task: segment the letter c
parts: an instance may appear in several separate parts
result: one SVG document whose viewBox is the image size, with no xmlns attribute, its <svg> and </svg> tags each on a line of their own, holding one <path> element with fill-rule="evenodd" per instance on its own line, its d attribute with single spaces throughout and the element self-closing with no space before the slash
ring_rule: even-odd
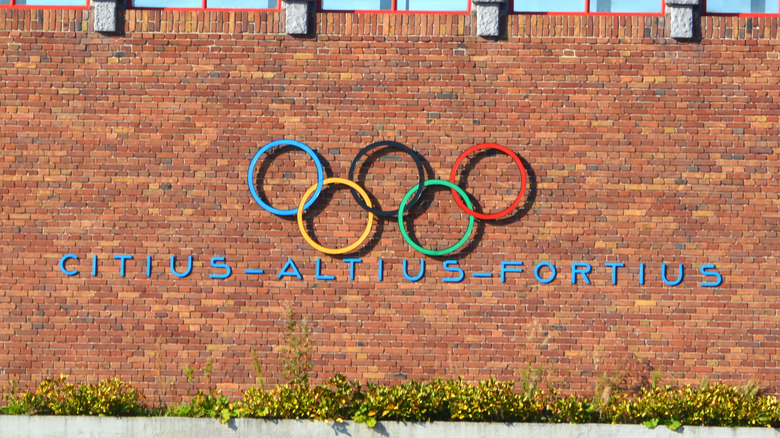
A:
<svg viewBox="0 0 780 438">
<path fill-rule="evenodd" d="M 68 270 L 65 265 L 68 260 L 73 259 L 78 260 L 78 256 L 74 254 L 70 253 L 63 256 L 59 263 L 59 267 L 62 272 L 68 276 L 72 276 L 80 273 L 76 270 Z"/>
</svg>

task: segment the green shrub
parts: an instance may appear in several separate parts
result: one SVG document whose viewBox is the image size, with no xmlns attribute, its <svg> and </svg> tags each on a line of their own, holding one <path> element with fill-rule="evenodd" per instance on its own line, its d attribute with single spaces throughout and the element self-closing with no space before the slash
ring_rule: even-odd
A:
<svg viewBox="0 0 780 438">
<path fill-rule="evenodd" d="M 324 385 L 311 386 L 299 380 L 266 391 L 263 387 L 251 388 L 244 392 L 241 400 L 231 401 L 217 390 L 199 391 L 190 401 L 166 409 L 165 414 L 170 416 L 215 418 L 223 422 L 239 417 L 282 419 L 352 420 L 373 427 L 381 420 L 410 421 L 458 421 L 643 424 L 649 427 L 664 425 L 674 430 L 683 425 L 724 426 L 780 426 L 780 403 L 775 397 L 759 395 L 756 387 L 737 388 L 720 383 L 678 387 L 652 385 L 631 393 L 614 389 L 599 391 L 591 398 L 574 395 L 564 396 L 552 388 L 547 390 L 516 388 L 514 382 L 491 380 L 470 384 L 462 380 L 435 380 L 427 383 L 409 382 L 394 386 L 370 384 L 362 385 L 337 375 Z M 73 385 L 61 377 L 57 379 L 46 379 L 34 390 L 21 392 L 14 385 L 3 395 L 4 405 L 0 409 L 1 414 L 83 415 L 118 416 L 150 415 L 155 412 L 145 406 L 141 394 L 129 384 L 113 379 L 93 384 Z"/>
<path fill-rule="evenodd" d="M 71 383 L 67 383 L 65 375 L 57 379 L 47 379 L 40 383 L 36 390 L 19 393 L 17 388 L 12 387 L 9 393 L 4 395 L 6 405 L 3 409 L 4 414 L 72 415 L 115 416 L 134 416 L 147 414 L 148 410 L 143 403 L 143 396 L 128 383 L 124 383 L 117 379 L 104 380 L 96 384 L 81 384 L 77 386 Z"/>
<path fill-rule="evenodd" d="M 266 391 L 260 388 L 251 388 L 244 393 L 240 406 L 241 411 L 248 416 L 258 418 L 282 418 L 336 420 L 342 420 L 350 417 L 355 403 L 363 399 L 360 384 L 347 381 L 349 380 L 339 375 L 329 380 L 329 384 L 312 387 L 307 385 L 292 384 L 282 385 L 271 391 Z"/>
<path fill-rule="evenodd" d="M 558 423 L 587 423 L 598 422 L 598 416 L 593 405 L 589 399 L 573 395 L 565 397 L 554 394 L 548 398 L 546 404 L 547 416 L 543 417 L 545 422 Z"/>
<path fill-rule="evenodd" d="M 184 403 L 175 407 L 169 407 L 166 412 L 166 416 L 185 417 L 205 417 L 218 419 L 224 423 L 228 421 L 232 418 L 243 416 L 241 411 L 234 406 L 234 403 L 230 402 L 228 398 L 224 396 L 218 391 L 211 391 L 207 394 L 199 390 L 193 400 L 188 403 Z"/>
<path fill-rule="evenodd" d="M 623 422 L 640 423 L 648 425 L 663 424 L 675 429 L 681 425 L 726 426 L 768 426 L 775 427 L 780 425 L 780 405 L 775 397 L 761 396 L 752 391 L 745 391 L 720 383 L 703 385 L 697 388 L 689 385 L 677 389 L 671 386 L 642 388 L 636 396 L 626 398 L 610 406 L 611 422 Z"/>
</svg>

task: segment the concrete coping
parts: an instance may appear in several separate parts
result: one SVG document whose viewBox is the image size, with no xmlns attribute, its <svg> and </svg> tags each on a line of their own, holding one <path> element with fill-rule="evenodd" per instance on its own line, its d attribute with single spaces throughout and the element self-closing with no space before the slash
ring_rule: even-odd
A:
<svg viewBox="0 0 780 438">
<path fill-rule="evenodd" d="M 235 419 L 223 425 L 214 419 L 161 417 L 133 417 L 123 418 L 101 417 L 21 416 L 0 416 L 0 435 L 4 438 L 99 438 L 189 438 L 196 437 L 225 438 L 263 437 L 350 438 L 378 438 L 391 437 L 414 438 L 472 438 L 476 437 L 507 438 L 529 437 L 542 438 L 578 437 L 585 438 L 780 438 L 778 430 L 764 427 L 744 428 L 702 427 L 685 426 L 673 431 L 662 425 L 651 429 L 640 425 L 505 423 L 435 422 L 426 423 L 380 422 L 373 428 L 349 421 L 344 422 L 300 420 Z"/>
</svg>

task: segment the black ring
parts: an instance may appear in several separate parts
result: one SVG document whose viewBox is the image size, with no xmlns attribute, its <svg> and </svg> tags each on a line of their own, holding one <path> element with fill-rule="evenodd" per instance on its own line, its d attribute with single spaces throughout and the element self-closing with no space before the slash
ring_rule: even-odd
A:
<svg viewBox="0 0 780 438">
<path fill-rule="evenodd" d="M 417 152 L 405 145 L 394 141 L 380 141 L 371 144 L 360 150 L 351 163 L 348 175 L 348 179 L 355 182 L 354 175 L 358 161 L 363 156 L 370 151 L 378 147 L 387 146 L 399 150 L 408 154 L 414 161 L 420 176 L 420 181 L 416 192 L 404 209 L 404 214 L 418 202 L 421 197 L 424 190 L 425 176 L 425 172 L 421 158 Z M 368 207 L 355 190 L 350 189 L 355 200 L 363 209 L 372 213 L 377 216 L 386 218 L 391 217 L 396 217 L 399 213 L 400 207 L 398 210 L 386 211 L 376 208 Z"/>
</svg>

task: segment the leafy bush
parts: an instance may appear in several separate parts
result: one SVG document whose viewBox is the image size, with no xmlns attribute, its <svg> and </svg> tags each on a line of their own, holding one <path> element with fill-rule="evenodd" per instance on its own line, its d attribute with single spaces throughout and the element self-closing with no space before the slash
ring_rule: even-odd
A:
<svg viewBox="0 0 780 438">
<path fill-rule="evenodd" d="M 342 420 L 350 417 L 354 409 L 354 404 L 362 399 L 362 392 L 359 384 L 350 382 L 340 375 L 329 380 L 329 385 L 312 386 L 294 384 L 282 385 L 271 391 L 267 391 L 257 388 L 251 388 L 245 392 L 240 407 L 244 415 L 259 418 L 286 418 L 303 419 Z"/>
<path fill-rule="evenodd" d="M 67 383 L 65 375 L 57 379 L 47 379 L 40 383 L 37 390 L 19 393 L 17 388 L 12 387 L 9 393 L 2 396 L 6 403 L 0 412 L 8 414 L 72 415 L 113 416 L 135 416 L 147 414 L 148 410 L 143 403 L 143 396 L 128 383 L 124 383 L 117 379 L 104 380 L 96 384 L 81 384 L 77 386 L 71 383 Z"/>
<path fill-rule="evenodd" d="M 720 383 L 678 387 L 652 385 L 632 393 L 618 390 L 601 391 L 591 398 L 561 394 L 554 389 L 542 390 L 524 385 L 519 390 L 514 383 L 491 379 L 473 385 L 461 380 L 436 380 L 426 383 L 408 382 L 401 385 L 389 386 L 353 382 L 337 375 L 324 385 L 311 386 L 300 381 L 267 390 L 263 388 L 251 388 L 244 392 L 241 400 L 232 401 L 217 391 L 199 392 L 188 402 L 168 408 L 165 414 L 171 416 L 216 418 L 223 422 L 239 417 L 286 419 L 352 420 L 373 427 L 381 420 L 414 421 L 463 421 L 644 424 L 649 427 L 665 425 L 672 429 L 685 425 L 728 426 L 780 426 L 780 402 L 774 397 L 758 395 L 756 387 L 738 388 Z M 106 415 L 119 416 L 150 415 L 154 412 L 143 404 L 143 396 L 129 384 L 113 379 L 93 384 L 74 385 L 61 378 L 43 380 L 36 390 L 21 392 L 14 386 L 4 395 L 5 405 L 0 410 L 4 414 L 86 415 Z"/>
<path fill-rule="evenodd" d="M 589 398 L 574 395 L 564 396 L 554 390 L 515 391 L 514 382 L 500 382 L 492 379 L 472 385 L 460 380 L 438 380 L 428 383 L 409 382 L 398 386 L 360 385 L 337 375 L 327 386 L 284 385 L 271 391 L 252 389 L 245 392 L 238 409 L 242 415 L 261 418 L 332 419 L 339 421 L 348 417 L 372 427 L 380 420 L 413 421 L 465 421 L 644 424 L 652 428 L 660 424 L 675 429 L 683 425 L 732 426 L 766 426 L 777 427 L 780 423 L 780 402 L 775 398 L 718 383 L 699 387 L 648 387 L 633 393 L 611 391 Z"/>
<path fill-rule="evenodd" d="M 589 423 L 600 422 L 594 406 L 590 400 L 579 396 L 571 395 L 567 397 L 560 396 L 556 394 L 552 394 L 547 400 L 546 405 L 548 415 L 542 419 L 546 422 L 557 423 Z"/>
<path fill-rule="evenodd" d="M 224 396 L 219 392 L 211 391 L 207 394 L 199 390 L 193 400 L 188 403 L 184 403 L 175 407 L 169 407 L 166 412 L 166 416 L 185 417 L 205 417 L 218 419 L 224 423 L 233 418 L 242 416 L 242 412 L 234 406 L 234 403 L 230 402 L 228 398 Z"/>
<path fill-rule="evenodd" d="M 671 386 L 642 388 L 636 396 L 625 398 L 611 405 L 609 411 L 611 422 L 623 422 L 642 423 L 652 427 L 658 424 L 668 425 L 673 430 L 684 424 L 711 426 L 777 426 L 780 422 L 780 405 L 775 397 L 760 396 L 751 391 L 746 391 L 720 383 L 703 385 L 697 388 L 689 385 L 677 389 Z"/>
</svg>

